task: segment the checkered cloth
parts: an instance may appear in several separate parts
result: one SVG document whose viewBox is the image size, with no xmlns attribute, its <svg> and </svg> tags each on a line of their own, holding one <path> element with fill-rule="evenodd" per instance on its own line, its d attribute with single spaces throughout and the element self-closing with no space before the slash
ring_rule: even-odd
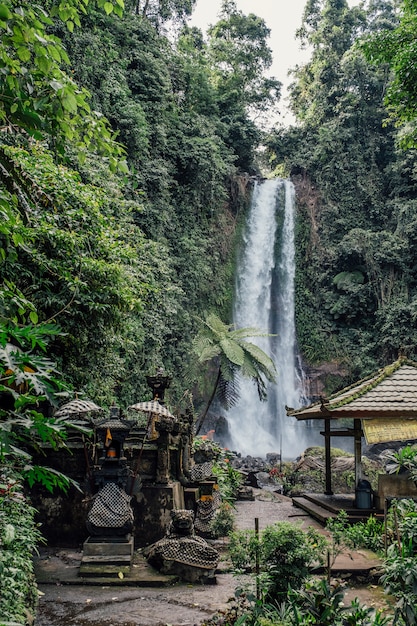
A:
<svg viewBox="0 0 417 626">
<path fill-rule="evenodd" d="M 213 465 L 213 461 L 206 461 L 206 462 L 195 465 L 191 467 L 190 472 L 190 478 L 192 482 L 197 482 L 206 479 L 212 475 Z"/>
<path fill-rule="evenodd" d="M 87 518 L 90 523 L 99 528 L 120 528 L 129 522 L 133 523 L 133 512 L 130 506 L 131 497 L 122 489 L 114 483 L 108 483 L 99 491 L 95 498 Z"/>
</svg>

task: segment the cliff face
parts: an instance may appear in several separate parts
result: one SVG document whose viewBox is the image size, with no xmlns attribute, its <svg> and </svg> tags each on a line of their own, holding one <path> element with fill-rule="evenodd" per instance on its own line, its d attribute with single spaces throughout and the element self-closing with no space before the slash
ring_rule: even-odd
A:
<svg viewBox="0 0 417 626">
<path fill-rule="evenodd" d="M 329 391 L 334 392 L 332 391 L 344 386 L 344 380 L 348 373 L 347 369 L 336 360 L 325 362 L 314 367 L 304 363 L 305 385 L 305 393 L 311 403 L 329 395 Z"/>
<path fill-rule="evenodd" d="M 305 378 L 305 395 L 313 402 L 348 384 L 349 367 L 342 351 L 336 349 L 332 351 L 330 346 L 337 345 L 336 332 L 333 336 L 323 303 L 323 295 L 319 285 L 319 271 L 328 262 L 327 253 L 321 239 L 321 234 L 326 226 L 321 223 L 321 214 L 323 199 L 317 186 L 305 171 L 298 169 L 290 175 L 296 191 L 297 212 L 296 251 L 297 260 L 296 283 L 296 318 L 297 334 Z"/>
<path fill-rule="evenodd" d="M 297 205 L 301 213 L 304 213 L 304 217 L 308 219 L 310 232 L 310 244 L 311 248 L 319 245 L 318 223 L 321 197 L 319 191 L 316 186 L 305 171 L 300 171 L 291 175 L 291 179 L 294 185 L 296 191 Z"/>
</svg>

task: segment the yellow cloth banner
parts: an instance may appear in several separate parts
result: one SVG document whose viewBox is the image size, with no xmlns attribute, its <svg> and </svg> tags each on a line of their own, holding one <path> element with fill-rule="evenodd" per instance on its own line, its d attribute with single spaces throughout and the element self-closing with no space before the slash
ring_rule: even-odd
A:
<svg viewBox="0 0 417 626">
<path fill-rule="evenodd" d="M 362 420 L 362 428 L 365 438 L 367 444 L 380 443 L 394 441 L 404 441 L 413 439 L 417 439 L 417 420 L 412 419 L 382 418 L 376 419 L 369 419 Z"/>
<path fill-rule="evenodd" d="M 112 437 L 111 432 L 109 428 L 107 428 L 106 435 L 105 443 L 105 447 L 109 447 L 111 443 L 112 439 Z"/>
</svg>

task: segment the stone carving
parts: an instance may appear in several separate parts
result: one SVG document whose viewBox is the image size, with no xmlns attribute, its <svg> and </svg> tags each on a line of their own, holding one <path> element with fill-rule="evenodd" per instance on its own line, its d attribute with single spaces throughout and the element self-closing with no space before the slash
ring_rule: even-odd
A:
<svg viewBox="0 0 417 626">
<path fill-rule="evenodd" d="M 219 553 L 213 548 L 201 537 L 196 536 L 194 532 L 194 511 L 179 509 L 171 511 L 171 520 L 165 537 L 144 550 L 144 554 L 150 564 L 164 574 L 176 575 L 182 580 L 189 582 L 216 583 L 215 573 L 219 560 Z"/>
</svg>

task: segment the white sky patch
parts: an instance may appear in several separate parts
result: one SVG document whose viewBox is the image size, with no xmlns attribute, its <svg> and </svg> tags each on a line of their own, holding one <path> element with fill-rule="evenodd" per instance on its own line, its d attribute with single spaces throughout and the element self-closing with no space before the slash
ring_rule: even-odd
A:
<svg viewBox="0 0 417 626">
<path fill-rule="evenodd" d="M 269 76 L 273 76 L 283 84 L 282 95 L 279 105 L 281 115 L 275 120 L 285 124 L 291 124 L 294 120 L 287 107 L 288 86 L 292 80 L 288 75 L 288 71 L 307 62 L 310 56 L 310 51 L 301 49 L 300 40 L 295 38 L 295 33 L 302 23 L 302 17 L 307 0 L 236 0 L 237 8 L 246 15 L 252 13 L 264 19 L 271 32 L 268 44 L 273 54 L 273 63 L 268 73 Z M 200 28 L 205 34 L 208 27 L 218 21 L 221 8 L 222 0 L 198 0 L 189 24 Z M 348 0 L 351 6 L 358 4 L 357 0 Z"/>
</svg>

